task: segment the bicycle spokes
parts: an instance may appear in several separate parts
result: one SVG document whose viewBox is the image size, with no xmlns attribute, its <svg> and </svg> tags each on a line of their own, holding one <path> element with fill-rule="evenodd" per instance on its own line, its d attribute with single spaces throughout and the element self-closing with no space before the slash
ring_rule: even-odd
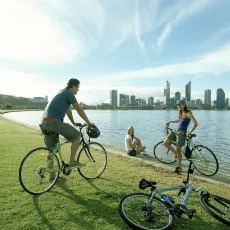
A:
<svg viewBox="0 0 230 230">
<path fill-rule="evenodd" d="M 51 158 L 50 154 L 51 154 L 49 150 L 44 148 L 39 148 L 41 149 L 36 149 L 30 152 L 24 159 L 20 167 L 20 180 L 21 184 L 26 191 L 32 194 L 39 194 L 44 192 L 50 189 L 55 182 L 59 174 L 60 168 L 58 160 L 56 156 L 52 156 Z"/>
</svg>

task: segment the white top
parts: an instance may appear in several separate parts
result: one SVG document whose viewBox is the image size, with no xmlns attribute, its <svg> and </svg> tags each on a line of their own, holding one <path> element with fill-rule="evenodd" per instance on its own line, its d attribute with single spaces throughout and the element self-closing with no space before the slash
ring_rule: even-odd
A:
<svg viewBox="0 0 230 230">
<path fill-rule="evenodd" d="M 129 141 L 130 139 L 132 143 L 132 137 L 131 136 L 127 134 L 125 138 L 125 146 L 127 151 L 131 151 L 133 148 L 130 146 Z M 133 139 L 133 141 L 134 141 L 134 140 Z"/>
</svg>

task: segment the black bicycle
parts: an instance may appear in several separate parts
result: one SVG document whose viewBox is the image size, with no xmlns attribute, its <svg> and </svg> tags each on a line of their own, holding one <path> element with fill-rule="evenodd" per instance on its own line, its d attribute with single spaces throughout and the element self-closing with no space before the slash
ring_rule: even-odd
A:
<svg viewBox="0 0 230 230">
<path fill-rule="evenodd" d="M 61 143 L 57 143 L 53 150 L 46 148 L 42 147 L 31 150 L 24 158 L 21 163 L 19 170 L 19 179 L 20 183 L 24 190 L 31 194 L 36 195 L 41 194 L 50 190 L 55 184 L 61 171 L 65 175 L 70 175 L 72 169 L 64 162 L 61 151 L 61 146 L 69 142 L 67 141 Z M 107 153 L 103 146 L 96 142 L 91 142 L 90 138 L 87 134 L 87 125 L 80 125 L 80 129 L 81 139 L 80 144 L 82 147 L 79 152 L 77 159 L 78 162 L 85 165 L 84 167 L 78 168 L 78 171 L 81 176 L 86 179 L 91 179 L 98 178 L 104 171 L 106 167 L 107 163 Z M 50 177 L 51 174 L 54 174 L 55 176 L 51 181 Z M 49 132 L 49 135 L 55 135 L 55 132 Z"/>
<path fill-rule="evenodd" d="M 181 150 L 182 154 L 188 159 L 186 160 L 192 161 L 192 162 L 197 170 L 202 174 L 206 176 L 211 176 L 215 175 L 218 171 L 219 167 L 219 164 L 217 159 L 214 153 L 207 147 L 203 145 L 197 145 L 192 142 L 192 138 L 197 136 L 195 135 L 197 134 L 190 134 L 186 139 L 186 143 L 185 147 Z M 154 146 L 153 152 L 155 157 L 161 162 L 167 164 L 171 164 L 176 162 L 176 160 L 173 152 L 163 145 L 163 141 L 161 141 Z M 168 135 L 174 129 L 169 128 L 169 125 L 166 125 L 165 130 L 165 134 Z M 173 142 L 170 144 L 175 148 L 176 148 L 176 144 Z"/>
</svg>

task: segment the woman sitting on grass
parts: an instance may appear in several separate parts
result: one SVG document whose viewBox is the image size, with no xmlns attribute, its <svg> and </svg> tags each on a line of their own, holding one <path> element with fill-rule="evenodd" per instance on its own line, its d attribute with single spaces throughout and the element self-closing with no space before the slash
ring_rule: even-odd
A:
<svg viewBox="0 0 230 230">
<path fill-rule="evenodd" d="M 143 152 L 144 155 L 146 147 L 147 146 L 142 145 L 141 141 L 140 140 L 140 139 L 135 136 L 134 135 L 134 129 L 133 127 L 129 127 L 128 130 L 128 132 L 125 138 L 125 142 L 126 150 L 128 154 L 128 155 L 132 156 L 136 156 L 137 154 L 138 153 Z"/>
</svg>

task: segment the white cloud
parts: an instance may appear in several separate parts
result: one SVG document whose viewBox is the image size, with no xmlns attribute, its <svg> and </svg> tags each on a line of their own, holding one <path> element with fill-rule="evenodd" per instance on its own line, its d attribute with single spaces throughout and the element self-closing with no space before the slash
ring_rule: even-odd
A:
<svg viewBox="0 0 230 230">
<path fill-rule="evenodd" d="M 173 77 L 173 78 L 185 75 L 194 75 L 206 73 L 217 75 L 228 72 L 230 72 L 230 67 L 229 63 L 230 55 L 230 43 L 229 45 L 224 46 L 220 49 L 214 52 L 212 52 L 202 56 L 194 58 L 193 60 L 185 62 L 180 62 L 157 67 L 140 69 L 140 70 L 122 72 L 118 73 L 108 74 L 105 76 L 101 76 L 99 80 L 104 81 L 109 80 L 110 83 L 119 81 L 123 81 L 136 78 L 168 78 Z"/>
<path fill-rule="evenodd" d="M 52 63 L 69 62 L 78 57 L 84 55 L 85 47 L 81 39 L 73 37 L 67 27 L 65 28 L 62 24 L 58 24 L 50 17 L 36 7 L 36 4 L 31 4 L 35 1 L 15 0 L 10 0 L 8 1 L 1 1 L 0 6 L 0 28 L 1 32 L 0 41 L 0 57 L 5 59 L 25 61 L 29 62 L 33 61 L 45 63 Z"/>
<path fill-rule="evenodd" d="M 183 22 L 200 11 L 206 8 L 204 7 L 212 1 L 204 0 L 202 0 L 198 1 L 191 1 L 187 2 L 187 0 L 182 6 L 180 2 L 177 6 L 179 7 L 174 8 L 176 17 L 174 16 L 167 22 L 163 31 L 161 35 L 158 37 L 157 42 L 157 43 L 159 50 L 161 50 L 164 43 L 169 36 L 172 31 L 173 27 L 174 27 L 183 20 Z"/>
<path fill-rule="evenodd" d="M 18 71 L 0 67 L 0 76 L 4 76 L 5 77 L 1 80 L 0 89 L 0 93 L 3 94 L 19 96 L 28 97 L 32 97 L 39 96 L 44 97 L 48 95 L 50 99 L 57 91 L 58 87 L 55 82 L 51 82 L 46 80 L 45 77 L 37 74 L 25 72 Z"/>
</svg>

